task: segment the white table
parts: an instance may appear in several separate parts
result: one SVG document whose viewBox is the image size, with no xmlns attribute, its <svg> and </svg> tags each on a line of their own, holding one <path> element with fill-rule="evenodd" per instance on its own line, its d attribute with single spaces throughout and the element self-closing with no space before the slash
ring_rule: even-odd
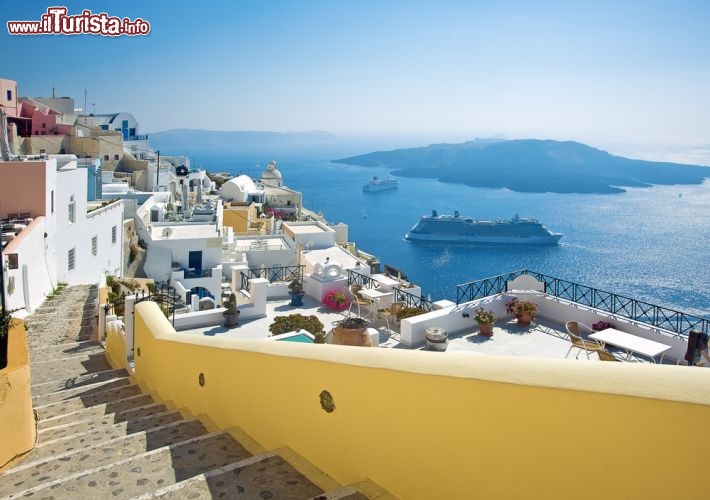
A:
<svg viewBox="0 0 710 500">
<path fill-rule="evenodd" d="M 655 356 L 660 355 L 660 361 L 662 362 L 663 356 L 667 350 L 671 349 L 671 346 L 658 342 L 617 330 L 613 328 L 608 328 L 589 335 L 589 337 L 598 341 L 604 344 L 610 344 L 625 349 L 627 353 L 627 360 L 630 360 L 632 351 L 649 357 L 655 363 L 656 361 Z"/>
<path fill-rule="evenodd" d="M 393 296 L 393 292 L 385 292 L 375 289 L 366 288 L 359 291 L 360 296 L 361 296 L 372 301 L 371 312 L 372 320 L 376 319 L 378 309 L 382 309 L 392 304 Z"/>
</svg>

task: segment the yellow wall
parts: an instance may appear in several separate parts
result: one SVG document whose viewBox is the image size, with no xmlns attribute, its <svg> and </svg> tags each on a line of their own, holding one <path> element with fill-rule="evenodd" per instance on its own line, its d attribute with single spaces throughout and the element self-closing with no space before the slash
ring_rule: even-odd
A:
<svg viewBox="0 0 710 500">
<path fill-rule="evenodd" d="M 710 369 L 619 363 L 594 363 L 376 349 L 177 335 L 154 303 L 138 303 L 135 312 L 136 378 L 144 389 L 197 415 L 206 415 L 221 428 L 240 427 L 268 450 L 287 445 L 343 484 L 369 478 L 400 498 L 679 498 L 706 494 L 701 471 L 710 440 L 706 425 L 710 420 Z M 326 388 L 333 396 L 336 408 L 332 414 L 320 409 L 319 393 Z M 204 388 L 198 384 L 200 372 L 205 378 Z"/>
<path fill-rule="evenodd" d="M 246 206 L 225 206 L 223 212 L 223 226 L 231 226 L 236 234 L 246 234 L 249 228 L 248 221 L 257 221 L 255 206 L 253 204 Z"/>
<path fill-rule="evenodd" d="M 36 435 L 36 429 L 34 415 L 32 410 L 30 372 L 27 345 L 26 332 L 22 321 L 15 319 L 11 324 L 9 333 L 8 358 L 8 366 L 0 372 L 0 471 L 17 457 L 31 450 L 34 446 Z"/>
</svg>

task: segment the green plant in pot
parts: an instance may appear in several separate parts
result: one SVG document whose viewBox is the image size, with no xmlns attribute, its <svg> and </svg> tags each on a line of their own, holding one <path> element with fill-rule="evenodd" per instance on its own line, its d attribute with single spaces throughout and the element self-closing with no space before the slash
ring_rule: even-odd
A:
<svg viewBox="0 0 710 500">
<path fill-rule="evenodd" d="M 492 311 L 483 309 L 484 308 L 478 308 L 475 312 L 474 316 L 474 320 L 478 323 L 481 335 L 490 336 L 493 334 L 493 325 L 496 319 L 494 314 Z"/>
<path fill-rule="evenodd" d="M 237 301 L 235 293 L 231 293 L 228 300 L 223 304 L 226 310 L 223 314 L 224 318 L 224 327 L 231 328 L 237 326 L 240 312 L 237 306 Z"/>
<path fill-rule="evenodd" d="M 291 298 L 290 303 L 293 306 L 303 306 L 302 300 L 305 293 L 303 289 L 303 284 L 300 279 L 296 278 L 290 282 L 289 287 L 289 294 Z"/>
</svg>

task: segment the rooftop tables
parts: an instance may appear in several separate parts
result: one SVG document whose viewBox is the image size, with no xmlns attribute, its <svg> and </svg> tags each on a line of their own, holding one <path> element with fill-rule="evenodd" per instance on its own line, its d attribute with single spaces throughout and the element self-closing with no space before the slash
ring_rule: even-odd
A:
<svg viewBox="0 0 710 500">
<path fill-rule="evenodd" d="M 384 292 L 377 289 L 362 289 L 357 293 L 362 297 L 372 302 L 372 306 L 370 308 L 371 315 L 374 320 L 377 316 L 377 311 L 391 305 L 393 298 L 393 292 Z"/>
<path fill-rule="evenodd" d="M 632 352 L 638 353 L 647 356 L 655 363 L 656 361 L 655 356 L 660 355 L 660 361 L 662 362 L 663 356 L 667 350 L 671 349 L 671 346 L 611 328 L 608 328 L 589 335 L 589 337 L 604 344 L 610 344 L 625 349 L 627 354 L 626 360 L 630 360 Z"/>
</svg>

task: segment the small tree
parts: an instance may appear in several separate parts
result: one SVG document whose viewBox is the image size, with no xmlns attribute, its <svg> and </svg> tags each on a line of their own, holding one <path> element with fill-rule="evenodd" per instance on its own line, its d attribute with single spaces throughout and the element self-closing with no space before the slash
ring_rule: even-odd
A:
<svg viewBox="0 0 710 500">
<path fill-rule="evenodd" d="M 324 334 L 324 325 L 315 315 L 305 316 L 298 314 L 291 314 L 287 316 L 279 316 L 275 318 L 273 323 L 269 327 L 269 331 L 274 335 L 278 335 L 289 332 L 301 330 L 302 329 L 307 331 L 316 336 L 320 334 Z"/>
</svg>

